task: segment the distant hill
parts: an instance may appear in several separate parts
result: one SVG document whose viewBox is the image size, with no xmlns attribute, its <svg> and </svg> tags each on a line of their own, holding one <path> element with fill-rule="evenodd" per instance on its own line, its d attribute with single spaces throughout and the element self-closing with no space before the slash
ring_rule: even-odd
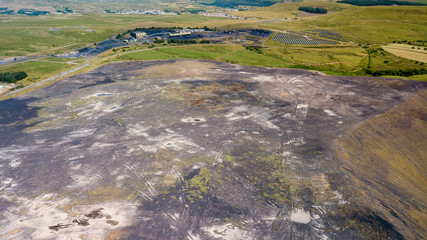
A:
<svg viewBox="0 0 427 240">
<path fill-rule="evenodd" d="M 107 8 L 110 9 L 133 8 L 149 8 L 153 6 L 153 1 L 146 0 L 80 0 L 57 0 L 53 1 L 45 0 L 2 0 L 0 3 L 0 7 L 6 7 L 17 10 L 24 8 L 31 8 L 39 10 L 44 10 L 54 12 L 59 9 L 63 9 L 68 6 L 70 10 L 86 11 L 101 11 Z M 175 2 L 175 0 L 167 0 L 170 2 Z M 154 1 L 156 3 L 161 1 Z"/>
</svg>

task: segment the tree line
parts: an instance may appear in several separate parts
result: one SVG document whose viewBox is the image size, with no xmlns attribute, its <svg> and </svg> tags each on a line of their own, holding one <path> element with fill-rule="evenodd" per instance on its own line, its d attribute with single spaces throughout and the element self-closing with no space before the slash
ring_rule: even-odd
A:
<svg viewBox="0 0 427 240">
<path fill-rule="evenodd" d="M 427 74 L 427 70 L 423 68 L 424 69 L 416 69 L 396 70 L 383 70 L 373 71 L 370 69 L 366 69 L 365 72 L 367 75 L 376 76 L 374 77 L 385 76 L 400 76 L 407 77 L 415 75 L 426 74 Z"/>
<path fill-rule="evenodd" d="M 197 41 L 195 40 L 181 40 L 175 39 L 171 39 L 167 42 L 169 43 L 184 44 L 197 44 Z M 210 40 L 202 40 L 198 43 L 201 44 L 207 44 L 211 43 Z"/>
<path fill-rule="evenodd" d="M 33 9 L 21 9 L 16 13 L 26 15 L 37 16 L 41 15 L 50 14 L 50 12 L 48 11 L 41 11 Z"/>
<path fill-rule="evenodd" d="M 220 7 L 225 8 L 233 8 L 240 5 L 245 6 L 250 6 L 267 7 L 275 4 L 276 3 L 275 1 L 271 1 L 265 0 L 266 1 L 248 0 L 217 0 L 212 3 L 200 3 L 206 5 L 211 5 Z"/>
<path fill-rule="evenodd" d="M 298 10 L 311 13 L 321 14 L 325 14 L 327 13 L 327 9 L 322 8 L 306 7 L 299 7 Z"/>
</svg>

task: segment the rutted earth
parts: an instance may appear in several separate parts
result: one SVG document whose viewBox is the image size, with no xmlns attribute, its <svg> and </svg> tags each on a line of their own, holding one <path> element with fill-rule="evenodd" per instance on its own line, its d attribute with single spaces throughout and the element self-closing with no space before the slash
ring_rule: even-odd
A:
<svg viewBox="0 0 427 240">
<path fill-rule="evenodd" d="M 204 61 L 176 61 L 130 62 L 108 64 L 92 71 L 74 76 L 22 96 L 0 102 L 0 239 L 298 239 L 380 239 L 425 238 L 425 186 L 412 191 L 412 187 L 425 182 L 425 159 L 414 153 L 408 161 L 420 163 L 421 183 L 412 181 L 392 182 L 398 188 L 410 188 L 409 192 L 399 192 L 402 201 L 389 201 L 396 192 L 391 190 L 383 196 L 377 192 L 399 175 L 377 175 L 375 185 L 369 184 L 372 176 L 360 170 L 353 160 L 363 162 L 364 146 L 351 147 L 365 140 L 358 130 L 366 128 L 370 134 L 391 134 L 381 116 L 399 106 L 412 103 L 414 95 L 418 103 L 426 100 L 426 83 L 387 79 L 324 76 L 301 70 L 259 68 Z M 421 104 L 410 118 L 421 132 L 417 139 L 421 147 L 426 141 L 426 105 Z M 418 205 L 400 205 L 406 197 L 411 197 Z M 394 174 L 389 165 L 380 168 Z M 424 151 L 411 146 L 411 152 Z M 383 127 L 376 131 L 370 124 Z M 406 151 L 404 145 L 396 148 Z"/>
</svg>

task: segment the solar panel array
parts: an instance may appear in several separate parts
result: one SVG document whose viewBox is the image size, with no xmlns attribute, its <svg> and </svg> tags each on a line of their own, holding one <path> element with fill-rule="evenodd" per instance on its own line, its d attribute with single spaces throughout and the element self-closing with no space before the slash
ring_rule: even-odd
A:
<svg viewBox="0 0 427 240">
<path fill-rule="evenodd" d="M 309 36 L 305 36 L 301 34 L 289 33 L 277 33 L 277 34 L 273 36 L 272 40 L 275 41 L 286 44 L 287 45 L 335 45 L 339 43 L 335 41 L 322 39 L 318 38 L 314 38 Z"/>
<path fill-rule="evenodd" d="M 326 30 L 305 30 L 307 31 L 302 31 L 302 33 L 307 34 L 314 36 L 316 36 L 322 38 L 329 39 L 337 41 L 346 42 L 346 39 L 338 33 Z"/>
</svg>

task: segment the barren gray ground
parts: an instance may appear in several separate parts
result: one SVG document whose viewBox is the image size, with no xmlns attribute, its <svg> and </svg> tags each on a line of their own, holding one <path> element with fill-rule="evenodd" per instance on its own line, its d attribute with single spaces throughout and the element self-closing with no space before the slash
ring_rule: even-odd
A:
<svg viewBox="0 0 427 240">
<path fill-rule="evenodd" d="M 341 136 L 367 119 L 385 112 L 427 86 L 423 83 L 386 79 L 323 76 L 300 70 L 259 68 L 204 61 L 181 61 L 127 62 L 106 65 L 87 73 L 79 74 L 25 95 L 0 102 L 0 239 L 7 239 L 160 239 L 361 239 L 367 236 L 397 239 L 403 238 L 402 233 L 371 206 L 366 206 L 356 200 L 346 175 L 339 171 L 333 153 L 333 143 Z"/>
</svg>

